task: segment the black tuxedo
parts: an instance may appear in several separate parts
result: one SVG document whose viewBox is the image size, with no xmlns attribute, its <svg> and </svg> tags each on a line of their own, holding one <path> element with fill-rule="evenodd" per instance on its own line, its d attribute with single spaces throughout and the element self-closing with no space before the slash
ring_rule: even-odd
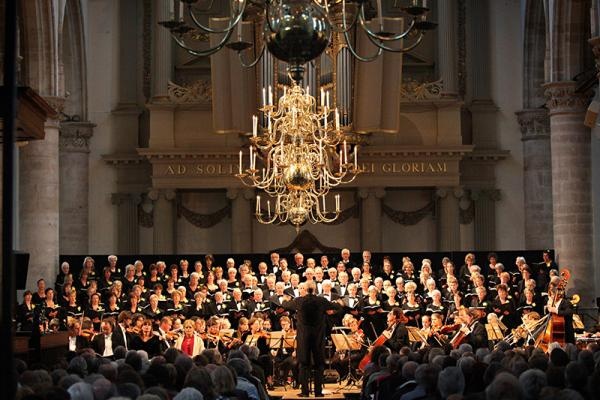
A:
<svg viewBox="0 0 600 400">
<path fill-rule="evenodd" d="M 565 341 L 568 343 L 575 343 L 575 339 L 573 325 L 573 313 L 574 313 L 571 302 L 568 300 L 563 298 L 560 302 L 558 309 L 558 315 L 563 316 L 565 324 Z"/>
<path fill-rule="evenodd" d="M 105 350 L 105 337 L 102 333 L 95 336 L 92 341 L 92 347 L 97 354 L 103 355 Z M 111 334 L 112 348 L 113 352 L 119 346 L 125 346 L 123 336 L 116 332 L 112 332 Z"/>
<path fill-rule="evenodd" d="M 308 394 L 308 381 L 311 365 L 314 365 L 315 372 L 314 381 L 314 391 L 316 396 L 322 394 L 323 374 L 325 363 L 325 335 L 327 310 L 338 310 L 340 306 L 314 294 L 308 294 L 304 296 L 283 303 L 284 308 L 290 311 L 296 311 L 297 319 L 297 358 L 301 366 L 300 377 L 300 381 L 302 389 L 302 393 Z"/>
</svg>

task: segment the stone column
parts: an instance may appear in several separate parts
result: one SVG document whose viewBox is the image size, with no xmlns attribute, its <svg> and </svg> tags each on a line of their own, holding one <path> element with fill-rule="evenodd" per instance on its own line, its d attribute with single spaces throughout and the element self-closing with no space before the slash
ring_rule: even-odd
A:
<svg viewBox="0 0 600 400">
<path fill-rule="evenodd" d="M 153 71 L 153 96 L 154 100 L 163 100 L 168 98 L 167 90 L 168 86 L 168 82 L 172 79 L 172 50 L 172 39 L 170 33 L 167 29 L 157 25 L 161 21 L 172 20 L 171 9 L 173 3 L 172 0 L 154 0 L 154 14 L 155 16 L 154 25 L 157 29 L 153 29 L 154 34 Z"/>
<path fill-rule="evenodd" d="M 243 188 L 229 188 L 227 191 L 227 198 L 232 201 L 231 216 L 231 248 L 233 253 L 252 253 L 253 249 L 252 220 L 253 216 L 253 211 L 251 201 L 254 197 L 254 190 Z"/>
<path fill-rule="evenodd" d="M 438 62 L 440 78 L 443 80 L 443 94 L 451 96 L 456 96 L 458 92 L 457 78 L 458 80 L 457 67 L 457 2 L 453 1 L 440 1 L 436 3 L 438 7 L 438 25 L 437 29 L 438 35 Z"/>
<path fill-rule="evenodd" d="M 474 202 L 474 221 L 475 249 L 481 251 L 490 251 L 496 249 L 495 230 L 495 201 L 500 200 L 500 191 L 496 189 L 474 189 L 471 193 L 471 197 Z"/>
<path fill-rule="evenodd" d="M 550 119 L 551 139 L 553 219 L 554 231 L 554 243 L 559 266 L 571 268 L 572 276 L 569 287 L 581 295 L 580 309 L 589 309 L 595 307 L 593 253 L 591 185 L 591 142 L 590 129 L 583 125 L 584 117 L 589 100 L 589 95 L 575 92 L 577 83 L 570 81 L 548 83 L 544 85 Z"/>
<path fill-rule="evenodd" d="M 524 203 L 525 219 L 525 247 L 529 250 L 537 250 L 553 247 L 552 186 L 552 171 L 550 137 L 550 123 L 547 109 L 528 109 L 517 112 L 517 118 L 521 128 L 523 147 L 523 159 L 524 163 L 523 172 Z"/>
<path fill-rule="evenodd" d="M 461 241 L 460 234 L 460 220 L 459 199 L 463 194 L 463 189 L 456 187 L 446 187 L 442 188 L 438 188 L 436 192 L 438 199 L 438 251 L 455 251 L 460 250 Z"/>
<path fill-rule="evenodd" d="M 368 249 L 373 252 L 377 252 L 381 251 L 382 241 L 381 227 L 382 201 L 385 195 L 385 188 L 360 188 L 358 192 L 361 202 L 361 244 L 363 249 Z"/>
<path fill-rule="evenodd" d="M 154 254 L 172 254 L 176 251 L 175 240 L 175 205 L 174 201 L 176 197 L 175 191 L 171 190 L 161 190 L 155 189 L 149 192 L 148 197 L 154 201 L 154 231 L 153 235 L 154 249 Z"/>
<path fill-rule="evenodd" d="M 60 238 L 60 254 L 84 254 L 88 252 L 88 238 L 89 234 L 88 215 L 89 169 L 89 140 L 92 136 L 95 125 L 89 122 L 63 122 L 60 127 L 60 160 L 60 222 L 59 226 Z"/>
<path fill-rule="evenodd" d="M 139 237 L 138 214 L 138 205 L 141 200 L 140 195 L 132 193 L 113 193 L 111 199 L 113 204 L 117 206 L 118 232 L 117 236 L 118 240 L 117 250 L 119 254 L 135 254 L 139 253 Z"/>
<path fill-rule="evenodd" d="M 46 280 L 48 286 L 53 286 L 55 277 L 58 270 L 59 244 L 59 120 L 47 120 L 45 127 L 45 139 L 34 141 L 20 148 L 19 180 L 20 184 L 20 250 L 30 253 L 29 267 L 26 287 L 33 290 L 36 286 L 36 281 L 42 277 Z"/>
</svg>

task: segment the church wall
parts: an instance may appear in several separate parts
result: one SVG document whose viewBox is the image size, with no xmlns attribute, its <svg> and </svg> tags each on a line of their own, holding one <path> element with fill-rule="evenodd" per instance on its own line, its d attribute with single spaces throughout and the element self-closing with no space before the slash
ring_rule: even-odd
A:
<svg viewBox="0 0 600 400">
<path fill-rule="evenodd" d="M 511 154 L 504 160 L 499 162 L 496 172 L 496 186 L 501 192 L 501 198 L 496 204 L 496 250 L 524 249 L 524 205 L 523 190 L 529 188 L 523 188 L 523 168 L 521 135 L 515 114 L 522 106 L 522 37 L 520 15 L 520 2 L 516 0 L 508 1 L 489 1 L 491 56 L 491 82 L 492 100 L 499 109 L 496 118 L 498 136 L 497 141 L 499 148 L 509 150 Z"/>
<path fill-rule="evenodd" d="M 116 191 L 116 169 L 108 165 L 101 159 L 101 155 L 118 151 L 114 144 L 115 129 L 111 112 L 116 104 L 118 92 L 118 68 L 119 38 L 118 33 L 119 9 L 117 0 L 110 1 L 89 1 L 86 8 L 87 34 L 89 46 L 87 51 L 88 63 L 88 105 L 90 121 L 97 124 L 90 142 L 90 171 L 89 180 L 90 184 L 89 201 L 89 253 L 110 253 L 115 251 L 117 223 L 114 207 L 111 203 L 111 194 Z"/>
<path fill-rule="evenodd" d="M 395 222 L 383 214 L 381 223 L 382 229 L 382 252 L 412 252 L 431 251 L 437 248 L 436 222 L 430 214 L 414 225 L 402 225 Z M 382 202 L 396 210 L 409 211 L 413 211 L 424 206 L 432 200 L 432 191 L 428 189 L 420 190 L 394 190 L 388 188 Z"/>
<path fill-rule="evenodd" d="M 231 218 L 226 217 L 214 226 L 206 229 L 196 227 L 183 217 L 178 217 L 176 224 L 176 252 L 182 254 L 198 253 L 202 254 L 209 253 L 220 254 L 231 252 Z M 205 191 L 201 192 L 187 192 L 181 193 L 181 200 L 183 205 L 194 212 L 200 214 L 210 214 L 220 209 L 226 204 L 227 200 L 224 191 Z"/>
</svg>

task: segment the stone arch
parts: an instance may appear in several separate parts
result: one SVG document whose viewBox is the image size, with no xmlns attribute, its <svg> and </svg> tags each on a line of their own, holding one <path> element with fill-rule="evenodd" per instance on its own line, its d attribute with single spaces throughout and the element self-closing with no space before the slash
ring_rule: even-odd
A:
<svg viewBox="0 0 600 400">
<path fill-rule="evenodd" d="M 21 55 L 22 59 L 21 68 L 21 75 L 22 83 L 31 87 L 43 96 L 57 97 L 62 95 L 58 57 L 57 23 L 55 21 L 55 2 L 44 0 L 28 0 L 20 3 L 20 23 Z"/>
<path fill-rule="evenodd" d="M 83 29 L 83 23 L 80 0 L 66 0 L 64 16 L 60 30 L 60 38 L 59 42 L 60 56 L 60 63 L 62 67 L 62 75 L 64 79 L 65 100 L 64 113 L 68 119 L 83 121 L 87 120 L 87 96 L 86 73 L 85 43 Z"/>
<path fill-rule="evenodd" d="M 547 81 L 556 82 L 573 80 L 575 76 L 593 65 L 588 41 L 590 34 L 590 21 L 589 12 L 591 5 L 590 0 L 545 0 L 548 31 L 548 44 Z"/>
<path fill-rule="evenodd" d="M 544 92 L 542 86 L 546 81 L 545 71 L 546 49 L 546 19 L 543 0 L 527 0 L 525 6 L 524 29 L 524 57 L 523 61 L 524 65 L 523 82 L 523 109 L 530 109 L 538 108 L 544 105 L 545 101 Z"/>
</svg>

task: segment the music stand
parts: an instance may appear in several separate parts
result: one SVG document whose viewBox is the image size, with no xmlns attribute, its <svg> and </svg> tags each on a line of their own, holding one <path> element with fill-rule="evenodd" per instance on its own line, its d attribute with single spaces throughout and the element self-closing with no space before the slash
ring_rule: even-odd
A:
<svg viewBox="0 0 600 400">
<path fill-rule="evenodd" d="M 285 334 L 285 332 L 281 331 L 274 331 L 270 332 L 270 336 L 268 345 L 271 351 L 275 351 L 275 356 L 272 357 L 272 365 L 274 374 L 276 370 L 275 367 L 275 361 L 278 351 L 284 347 L 283 345 Z M 279 386 L 281 386 L 287 391 L 286 385 L 287 383 L 285 379 L 279 382 L 276 378 L 275 383 Z"/>
<path fill-rule="evenodd" d="M 331 337 L 334 344 L 337 352 L 346 352 L 348 361 L 348 373 L 346 377 L 347 382 L 344 388 L 355 387 L 360 387 L 359 383 L 361 380 L 361 378 L 356 377 L 352 368 L 351 357 L 351 350 L 361 350 L 361 343 L 354 339 L 349 337 L 344 331 L 345 330 L 340 330 L 341 333 L 337 334 L 331 334 Z M 341 376 L 340 378 L 340 385 L 341 383 Z"/>
<path fill-rule="evenodd" d="M 499 326 L 496 324 L 488 323 L 490 324 L 485 324 L 486 332 L 487 330 L 488 340 L 492 341 L 496 341 L 503 340 L 504 336 L 501 331 Z"/>
<path fill-rule="evenodd" d="M 427 340 L 422 334 L 419 328 L 411 326 L 406 326 L 408 333 L 409 337 L 409 341 L 410 343 L 421 342 L 427 342 Z"/>
</svg>

